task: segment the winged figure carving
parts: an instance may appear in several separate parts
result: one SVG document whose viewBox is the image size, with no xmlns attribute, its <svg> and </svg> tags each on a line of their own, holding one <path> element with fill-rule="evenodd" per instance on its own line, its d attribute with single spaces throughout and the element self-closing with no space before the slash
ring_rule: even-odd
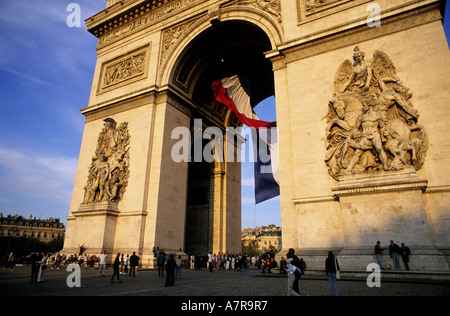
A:
<svg viewBox="0 0 450 316">
<path fill-rule="evenodd" d="M 354 47 L 353 62 L 347 59 L 338 67 L 334 80 L 334 94 L 328 105 L 327 124 L 326 132 L 327 142 L 325 161 L 329 168 L 329 174 L 338 180 L 341 175 L 347 174 L 380 171 L 394 171 L 409 168 L 420 169 L 424 163 L 428 146 L 428 138 L 425 128 L 419 124 L 419 114 L 411 102 L 413 95 L 400 79 L 397 74 L 395 65 L 389 56 L 379 49 L 374 52 L 372 60 L 365 60 L 365 54 L 358 47 Z"/>
</svg>

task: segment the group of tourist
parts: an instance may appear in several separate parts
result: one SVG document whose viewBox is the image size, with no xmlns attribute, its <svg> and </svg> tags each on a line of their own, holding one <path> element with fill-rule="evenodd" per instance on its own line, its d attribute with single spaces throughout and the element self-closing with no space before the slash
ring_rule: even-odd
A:
<svg viewBox="0 0 450 316">
<path fill-rule="evenodd" d="M 46 270 L 47 266 L 48 257 L 48 253 L 40 253 L 38 252 L 31 255 L 31 270 L 32 268 L 31 277 L 31 283 L 41 283 L 43 282 L 44 272 Z"/>
<path fill-rule="evenodd" d="M 113 274 L 110 282 L 115 284 L 114 279 L 117 278 L 117 283 L 121 283 L 120 274 L 128 274 L 131 278 L 131 276 L 135 277 L 136 268 L 139 264 L 140 257 L 134 252 L 131 256 L 122 254 L 121 253 L 117 253 L 113 262 Z M 107 261 L 108 256 L 105 249 L 99 256 L 100 277 L 105 277 Z M 130 269 L 128 273 L 128 265 Z"/>
<path fill-rule="evenodd" d="M 164 272 L 166 272 L 166 277 L 164 285 L 166 287 L 170 287 L 174 286 L 175 282 L 173 281 L 181 279 L 182 260 L 180 255 L 177 256 L 173 254 L 169 254 L 167 262 L 166 259 L 166 254 L 164 249 L 156 255 L 156 259 L 158 270 L 158 275 L 164 278 Z M 154 250 L 154 256 L 156 253 Z"/>
<path fill-rule="evenodd" d="M 261 273 L 271 273 L 274 268 L 279 268 L 279 273 L 288 274 L 288 295 L 301 296 L 298 283 L 306 268 L 306 263 L 295 255 L 295 251 L 291 247 L 285 258 L 281 257 L 279 264 L 269 255 L 257 257 L 238 254 L 214 254 L 210 252 L 206 256 L 190 255 L 184 262 L 181 256 L 170 254 L 166 261 L 166 254 L 164 249 L 158 252 L 154 249 L 154 253 L 158 270 L 158 275 L 164 277 L 164 271 L 166 275 L 165 286 L 174 286 L 174 281 L 181 279 L 181 270 L 183 265 L 193 270 L 199 270 L 206 267 L 211 273 L 215 270 L 234 270 L 243 271 L 249 268 L 261 269 Z M 50 268 L 58 270 L 61 264 L 67 265 L 75 262 L 81 266 L 92 267 L 98 261 L 101 277 L 105 276 L 106 267 L 108 256 L 105 250 L 100 255 L 74 254 L 68 257 L 58 252 L 51 257 L 53 263 Z M 114 283 L 115 277 L 120 284 L 120 274 L 134 275 L 140 259 L 134 251 L 132 256 L 117 253 L 113 262 L 113 274 L 110 283 Z M 328 280 L 330 295 L 338 295 L 338 288 L 337 281 L 340 277 L 340 269 L 338 261 L 331 250 L 325 261 L 325 270 Z M 44 272 L 48 266 L 49 257 L 47 253 L 38 253 L 31 254 L 30 261 L 32 270 L 31 277 L 31 283 L 39 283 L 43 281 Z M 410 250 L 403 242 L 400 247 L 391 240 L 388 249 L 396 270 L 400 269 L 399 257 L 402 257 L 406 270 L 409 270 L 409 260 Z M 385 270 L 382 260 L 382 252 L 386 249 L 381 246 L 380 240 L 376 242 L 374 251 L 381 269 Z M 13 253 L 8 258 L 4 258 L 4 262 L 11 262 L 14 255 Z"/>
<path fill-rule="evenodd" d="M 207 267 L 210 272 L 216 269 L 223 270 L 240 270 L 244 271 L 245 269 L 250 267 L 252 262 L 249 257 L 241 254 L 236 255 L 234 254 L 227 254 L 229 253 L 223 255 L 219 252 L 217 255 L 210 252 L 205 256 L 200 256 L 200 254 L 194 255 L 190 255 L 188 260 L 188 264 L 191 270 L 199 270 L 202 268 Z"/>
<path fill-rule="evenodd" d="M 389 252 L 389 256 L 393 259 L 395 269 L 398 270 L 400 269 L 400 264 L 399 259 L 400 255 L 405 266 L 406 270 L 409 271 L 409 257 L 411 253 L 410 249 L 402 242 L 400 247 L 392 241 L 394 240 L 390 240 L 390 244 L 388 248 Z M 374 251 L 377 258 L 378 264 L 382 270 L 386 270 L 382 262 L 382 252 L 386 249 L 381 247 L 380 242 L 381 241 L 377 241 L 376 245 L 374 247 Z"/>
</svg>

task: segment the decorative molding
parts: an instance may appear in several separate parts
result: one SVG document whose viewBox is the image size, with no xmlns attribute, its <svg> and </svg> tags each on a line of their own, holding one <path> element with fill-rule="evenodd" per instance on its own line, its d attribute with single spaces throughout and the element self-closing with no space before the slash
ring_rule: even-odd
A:
<svg viewBox="0 0 450 316">
<path fill-rule="evenodd" d="M 327 16 L 351 9 L 365 3 L 371 2 L 373 0 L 307 0 L 297 0 L 297 10 L 298 20 L 299 24 L 307 23 Z"/>
<path fill-rule="evenodd" d="M 164 59 L 172 46 L 177 42 L 186 29 L 187 29 L 199 18 L 195 17 L 196 18 L 188 20 L 182 22 L 162 31 L 162 43 L 161 47 L 159 64 L 161 64 Z"/>
<path fill-rule="evenodd" d="M 296 198 L 292 199 L 292 201 L 295 205 L 300 204 L 322 203 L 331 202 L 337 202 L 339 201 L 338 197 L 334 195 L 335 196 L 326 196 L 318 197 L 300 198 Z"/>
<path fill-rule="evenodd" d="M 319 32 L 310 34 L 302 38 L 297 39 L 293 41 L 283 43 L 284 48 L 280 48 L 286 57 L 286 63 L 294 62 L 338 49 L 354 45 L 377 38 L 432 22 L 441 20 L 440 4 L 432 4 L 421 8 L 404 13 L 384 18 L 382 18 L 382 27 L 370 27 L 365 23 L 366 17 L 347 22 Z M 382 12 L 382 16 L 389 12 L 397 10 L 398 6 L 396 8 L 388 10 Z M 348 29 L 350 25 L 360 24 L 360 26 Z M 327 34 L 334 33 L 331 35 Z M 295 44 L 301 42 L 300 44 Z"/>
<path fill-rule="evenodd" d="M 340 6 L 350 1 L 355 2 L 351 0 L 306 0 L 305 7 L 306 11 L 306 15 L 309 15 L 317 13 L 328 9 L 336 6 Z"/>
<path fill-rule="evenodd" d="M 250 6 L 263 11 L 269 14 L 274 18 L 275 18 L 277 22 L 281 24 L 282 23 L 281 6 L 281 0 L 262 0 L 264 1 L 258 0 L 241 0 L 236 4 L 239 5 L 246 6 Z"/>
<path fill-rule="evenodd" d="M 192 7 L 207 1 L 208 0 L 173 0 L 171 1 L 153 1 L 154 2 L 160 2 L 152 5 L 152 1 L 140 7 L 134 10 L 132 9 L 126 13 L 113 19 L 108 23 L 104 23 L 93 30 L 90 31 L 99 38 L 98 49 L 102 48 L 107 45 L 137 32 L 151 25 L 155 24 Z"/>
<path fill-rule="evenodd" d="M 349 196 L 385 193 L 391 193 L 420 190 L 422 193 L 426 191 L 428 184 L 428 180 L 420 179 L 412 168 L 398 171 L 393 171 L 381 173 L 377 172 L 364 174 L 358 174 L 348 175 L 341 177 L 338 187 L 332 189 L 333 193 L 338 197 Z"/>
<path fill-rule="evenodd" d="M 151 43 L 123 55 L 115 58 L 102 64 L 98 86 L 97 95 L 143 79 L 147 78 L 149 65 Z"/>
<path fill-rule="evenodd" d="M 205 24 L 210 22 L 210 17 L 207 12 L 195 21 L 185 28 L 183 32 L 177 36 L 176 40 L 170 43 L 169 47 L 164 52 L 164 56 L 162 56 L 159 65 L 158 77 L 157 82 L 159 86 L 161 86 L 163 77 L 171 57 L 182 43 L 187 38 L 198 28 Z M 264 20 L 272 26 L 276 33 L 277 38 L 274 38 L 276 45 L 283 42 L 283 33 L 281 27 L 271 15 L 262 10 L 247 6 L 241 6 L 231 6 L 220 8 L 220 12 L 221 20 L 225 20 L 223 16 L 235 13 L 242 12 L 254 14 L 258 16 L 258 20 Z"/>
<path fill-rule="evenodd" d="M 428 186 L 425 192 L 423 193 L 428 194 L 445 193 L 449 193 L 450 191 L 450 186 L 448 185 L 444 185 L 446 186 Z"/>
<path fill-rule="evenodd" d="M 116 102 L 107 102 L 89 107 L 82 110 L 82 114 L 86 115 L 86 123 L 107 117 L 112 116 L 119 113 L 137 108 L 145 105 L 154 104 L 156 91 L 146 91 L 137 91 L 138 95 L 133 97 L 129 97 L 123 100 Z"/>
<path fill-rule="evenodd" d="M 95 216 L 102 215 L 117 216 L 119 213 L 117 202 L 105 201 L 104 202 L 84 204 L 81 204 L 77 211 L 73 211 L 71 215 L 75 217 L 84 216 Z"/>
<path fill-rule="evenodd" d="M 420 182 L 414 183 L 408 183 L 389 185 L 384 185 L 369 187 L 364 187 L 348 189 L 332 189 L 338 197 L 348 196 L 363 195 L 371 194 L 388 193 L 394 193 L 398 192 L 419 190 L 423 192 L 425 191 L 428 183 L 429 182 L 425 180 Z"/>
</svg>

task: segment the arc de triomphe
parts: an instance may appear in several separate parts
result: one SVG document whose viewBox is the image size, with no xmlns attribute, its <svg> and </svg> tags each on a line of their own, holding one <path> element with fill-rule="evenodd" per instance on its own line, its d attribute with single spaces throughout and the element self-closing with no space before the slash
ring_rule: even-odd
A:
<svg viewBox="0 0 450 316">
<path fill-rule="evenodd" d="M 442 24 L 445 1 L 421 0 L 327 0 L 220 0 L 108 0 L 106 9 L 86 20 L 88 31 L 98 38 L 97 61 L 89 104 L 80 111 L 86 118 L 65 241 L 64 253 L 78 252 L 80 243 L 89 245 L 88 253 L 138 253 L 144 266 L 152 266 L 154 246 L 176 254 L 215 252 L 240 253 L 241 207 L 240 163 L 226 151 L 223 162 L 186 159 L 175 161 L 171 153 L 180 139 L 177 128 L 190 131 L 193 145 L 195 136 L 210 127 L 227 128 L 241 125 L 235 115 L 214 99 L 210 85 L 216 80 L 236 74 L 251 82 L 251 98 L 253 105 L 270 96 L 275 96 L 279 143 L 279 163 L 283 253 L 293 247 L 314 268 L 321 269 L 329 249 L 337 253 L 342 269 L 363 270 L 374 260 L 373 247 L 378 239 L 387 247 L 389 241 L 404 242 L 412 251 L 410 267 L 417 270 L 447 271 L 450 251 L 450 143 L 449 136 L 450 102 L 450 55 Z M 235 143 L 223 139 L 225 146 Z M 208 145 L 208 139 L 202 139 L 201 144 Z"/>
</svg>

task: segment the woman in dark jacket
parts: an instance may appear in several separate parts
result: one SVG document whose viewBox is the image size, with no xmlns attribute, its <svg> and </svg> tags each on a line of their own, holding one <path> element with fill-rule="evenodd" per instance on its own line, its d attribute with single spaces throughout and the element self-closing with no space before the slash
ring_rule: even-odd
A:
<svg viewBox="0 0 450 316">
<path fill-rule="evenodd" d="M 111 283 L 114 283 L 114 278 L 117 274 L 117 277 L 118 283 L 122 283 L 121 282 L 119 278 L 119 274 L 120 258 L 120 254 L 119 252 L 116 256 L 115 260 L 113 264 L 113 275 L 111 281 Z"/>
<path fill-rule="evenodd" d="M 334 291 L 335 296 L 338 296 L 338 290 L 337 279 L 336 275 L 340 269 L 337 259 L 331 251 L 329 251 L 328 256 L 326 260 L 325 265 L 326 274 L 328 278 L 329 288 L 329 295 L 332 296 L 333 294 L 332 289 L 333 284 L 334 286 Z"/>
<path fill-rule="evenodd" d="M 173 254 L 171 254 L 166 264 L 166 269 L 165 267 L 166 272 L 165 287 L 172 286 L 174 286 L 174 278 L 175 270 L 177 266 L 175 259 Z"/>
</svg>

